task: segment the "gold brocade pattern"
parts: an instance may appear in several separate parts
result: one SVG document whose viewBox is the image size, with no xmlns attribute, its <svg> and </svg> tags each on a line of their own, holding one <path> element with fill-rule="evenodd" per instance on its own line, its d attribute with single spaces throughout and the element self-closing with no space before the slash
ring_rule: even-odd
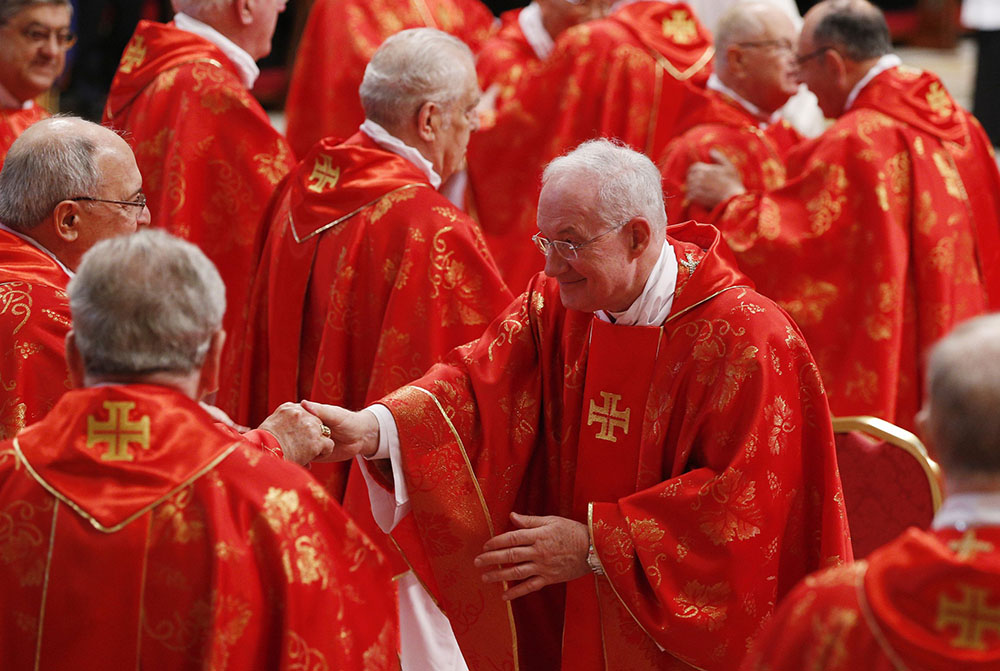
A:
<svg viewBox="0 0 1000 671">
<path fill-rule="evenodd" d="M 447 308 L 442 316 L 442 326 L 449 326 L 458 324 L 467 326 L 487 323 L 488 317 L 482 313 L 478 298 L 482 290 L 482 276 L 478 273 L 470 272 L 465 263 L 458 259 L 448 243 L 448 234 L 454 229 L 450 226 L 444 226 L 435 233 L 431 241 L 431 262 L 428 271 L 428 278 L 431 285 L 430 299 L 438 299 L 444 291 L 452 294 L 455 299 L 447 304 Z"/>
<path fill-rule="evenodd" d="M 197 506 L 192 504 L 194 493 L 193 485 L 179 491 L 155 509 L 154 520 L 154 525 L 167 525 L 172 533 L 172 541 L 176 543 L 185 544 L 199 541 L 204 538 L 205 530 L 205 522 L 202 510 Z"/>
<path fill-rule="evenodd" d="M 123 73 L 128 74 L 132 73 L 134 69 L 141 66 L 145 59 L 147 52 L 144 36 L 135 36 L 126 49 L 122 57 L 119 70 Z"/>
<path fill-rule="evenodd" d="M 328 587 L 333 572 L 330 563 L 330 553 L 321 534 L 317 532 L 306 534 L 305 530 L 315 528 L 315 512 L 306 512 L 300 505 L 298 492 L 271 487 L 266 494 L 261 515 L 264 521 L 280 539 L 282 563 L 289 583 L 300 583 L 306 585 L 317 583 L 323 590 Z"/>
<path fill-rule="evenodd" d="M 195 84 L 191 90 L 202 107 L 206 109 L 212 114 L 218 116 L 238 109 L 251 107 L 251 101 L 248 93 L 244 90 L 228 86 L 228 73 L 217 64 L 205 63 L 197 63 L 190 69 L 190 74 Z"/>
<path fill-rule="evenodd" d="M 374 644 L 362 654 L 363 668 L 367 671 L 375 671 L 392 668 L 392 662 L 390 655 L 395 646 L 394 633 L 391 624 L 387 622 L 384 626 Z"/>
<path fill-rule="evenodd" d="M 746 479 L 738 469 L 728 469 L 705 484 L 701 489 L 692 510 L 701 511 L 699 528 L 715 546 L 725 545 L 736 540 L 745 540 L 759 535 L 763 516 L 757 503 L 756 482 Z"/>
<path fill-rule="evenodd" d="M 294 631 L 288 631 L 287 636 L 287 644 L 285 654 L 287 662 L 286 668 L 290 671 L 329 671 L 330 667 L 324 655 L 317 649 L 309 646 L 305 639 Z"/>
<path fill-rule="evenodd" d="M 859 615 L 857 611 L 843 608 L 831 608 L 826 614 L 814 616 L 811 624 L 815 646 L 806 659 L 806 671 L 818 671 L 831 668 L 838 669 L 843 667 L 848 658 L 847 641 L 859 621 Z"/>
<path fill-rule="evenodd" d="M 811 230 L 814 235 L 819 236 L 829 230 L 833 222 L 841 217 L 846 200 L 846 191 L 848 184 L 844 167 L 836 164 L 820 165 L 825 172 L 824 187 L 815 198 L 806 203 L 806 209 L 810 216 Z"/>
<path fill-rule="evenodd" d="M 33 301 L 31 295 L 32 286 L 25 282 L 5 282 L 0 285 L 0 314 L 8 314 L 18 317 L 23 317 L 13 329 L 10 335 L 16 335 L 30 318 Z"/>
<path fill-rule="evenodd" d="M 291 153 L 287 143 L 281 139 L 276 139 L 274 152 L 260 153 L 253 156 L 253 162 L 256 166 L 256 172 L 267 180 L 270 185 L 275 186 L 282 180 L 289 171 Z"/>
<path fill-rule="evenodd" d="M 35 505 L 27 501 L 13 501 L 0 510 L 0 563 L 15 574 L 21 586 L 38 586 L 42 584 L 45 565 L 45 553 L 38 551 L 47 538 L 47 531 L 43 531 L 39 524 L 53 508 L 54 499 L 48 498 L 42 505 Z"/>
<path fill-rule="evenodd" d="M 417 195 L 417 191 L 413 189 L 403 189 L 391 192 L 377 202 L 372 208 L 369 217 L 369 221 L 373 223 L 380 219 L 393 208 L 396 204 L 413 199 Z"/>
<path fill-rule="evenodd" d="M 770 418 L 771 424 L 768 444 L 772 455 L 777 455 L 781 453 L 787 436 L 795 431 L 796 425 L 792 422 L 793 412 L 788 402 L 782 396 L 777 396 L 774 401 L 765 411 L 765 415 Z"/>
<path fill-rule="evenodd" d="M 963 200 L 964 191 L 959 174 L 944 151 L 936 151 L 932 153 L 932 159 L 944 182 L 946 192 L 951 196 L 959 200 Z"/>
<path fill-rule="evenodd" d="M 725 604 L 731 592 L 730 586 L 724 582 L 705 585 L 695 579 L 687 583 L 679 595 L 674 598 L 674 603 L 680 610 L 678 617 L 692 620 L 709 631 L 716 631 L 725 623 L 727 616 L 727 608 Z"/>
<path fill-rule="evenodd" d="M 925 98 L 933 113 L 944 118 L 950 118 L 954 112 L 954 107 L 950 97 L 945 89 L 937 81 L 930 84 Z"/>
<path fill-rule="evenodd" d="M 685 45 L 694 42 L 698 34 L 695 22 L 688 12 L 682 9 L 671 11 L 670 17 L 663 20 L 661 28 L 662 34 L 678 44 Z"/>
</svg>

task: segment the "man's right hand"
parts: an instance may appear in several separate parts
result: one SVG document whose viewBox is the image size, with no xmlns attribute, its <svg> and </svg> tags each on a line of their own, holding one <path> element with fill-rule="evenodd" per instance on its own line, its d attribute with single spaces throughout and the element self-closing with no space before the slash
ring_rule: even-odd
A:
<svg viewBox="0 0 1000 671">
<path fill-rule="evenodd" d="M 330 430 L 335 447 L 330 455 L 316 461 L 344 461 L 358 456 L 369 457 L 376 455 L 379 443 L 379 429 L 378 422 L 374 414 L 367 410 L 352 412 L 338 406 L 302 401 L 302 407 L 320 419 Z"/>
</svg>

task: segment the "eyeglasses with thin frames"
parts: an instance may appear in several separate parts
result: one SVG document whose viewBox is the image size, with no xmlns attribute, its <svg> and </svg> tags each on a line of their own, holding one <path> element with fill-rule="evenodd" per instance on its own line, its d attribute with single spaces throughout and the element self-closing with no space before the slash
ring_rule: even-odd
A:
<svg viewBox="0 0 1000 671">
<path fill-rule="evenodd" d="M 833 46 L 823 46 L 805 55 L 796 57 L 796 65 L 801 68 L 804 64 L 813 59 L 814 59 L 828 51 L 835 50 Z"/>
<path fill-rule="evenodd" d="M 590 239 L 580 243 L 572 243 L 567 241 L 555 240 L 551 240 L 539 233 L 532 236 L 532 240 L 537 248 L 546 258 L 553 249 L 566 260 L 574 260 L 578 258 L 578 250 L 589 245 L 610 234 L 621 229 L 624 225 L 618 225 Z"/>
<path fill-rule="evenodd" d="M 93 197 L 76 197 L 65 199 L 72 201 L 80 201 L 97 202 L 139 207 L 141 209 L 146 207 L 147 201 L 145 194 L 140 192 L 135 201 L 126 201 L 120 200 L 104 199 Z"/>
<path fill-rule="evenodd" d="M 743 48 L 754 48 L 771 49 L 788 54 L 793 54 L 795 50 L 795 46 L 788 40 L 770 40 L 754 41 L 738 42 L 736 45 Z"/>
</svg>

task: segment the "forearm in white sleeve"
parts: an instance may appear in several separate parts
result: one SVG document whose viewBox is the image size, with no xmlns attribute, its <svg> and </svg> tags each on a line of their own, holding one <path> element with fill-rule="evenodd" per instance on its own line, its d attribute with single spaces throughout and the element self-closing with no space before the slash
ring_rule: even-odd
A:
<svg viewBox="0 0 1000 671">
<path fill-rule="evenodd" d="M 377 452 L 368 460 L 389 459 L 393 476 L 394 486 L 391 490 L 387 488 L 373 478 L 359 456 L 359 464 L 367 486 L 374 519 L 383 532 L 389 533 L 410 510 L 408 494 L 402 469 L 398 430 L 393 416 L 387 406 L 375 404 L 365 409 L 372 412 L 378 422 L 379 430 L 379 443 Z"/>
</svg>

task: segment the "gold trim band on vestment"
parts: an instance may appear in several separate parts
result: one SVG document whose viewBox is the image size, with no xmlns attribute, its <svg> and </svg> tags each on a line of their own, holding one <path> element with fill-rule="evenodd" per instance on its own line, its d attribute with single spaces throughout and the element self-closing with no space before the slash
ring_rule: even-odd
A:
<svg viewBox="0 0 1000 671">
<path fill-rule="evenodd" d="M 426 184 L 414 183 L 404 185 L 380 195 L 371 201 L 359 207 L 353 211 L 331 222 L 300 238 L 295 228 L 294 220 L 293 220 L 290 212 L 288 215 L 289 227 L 296 243 L 302 243 L 317 235 L 326 231 L 354 216 L 388 196 L 403 190 L 420 187 L 430 187 Z"/>
</svg>

